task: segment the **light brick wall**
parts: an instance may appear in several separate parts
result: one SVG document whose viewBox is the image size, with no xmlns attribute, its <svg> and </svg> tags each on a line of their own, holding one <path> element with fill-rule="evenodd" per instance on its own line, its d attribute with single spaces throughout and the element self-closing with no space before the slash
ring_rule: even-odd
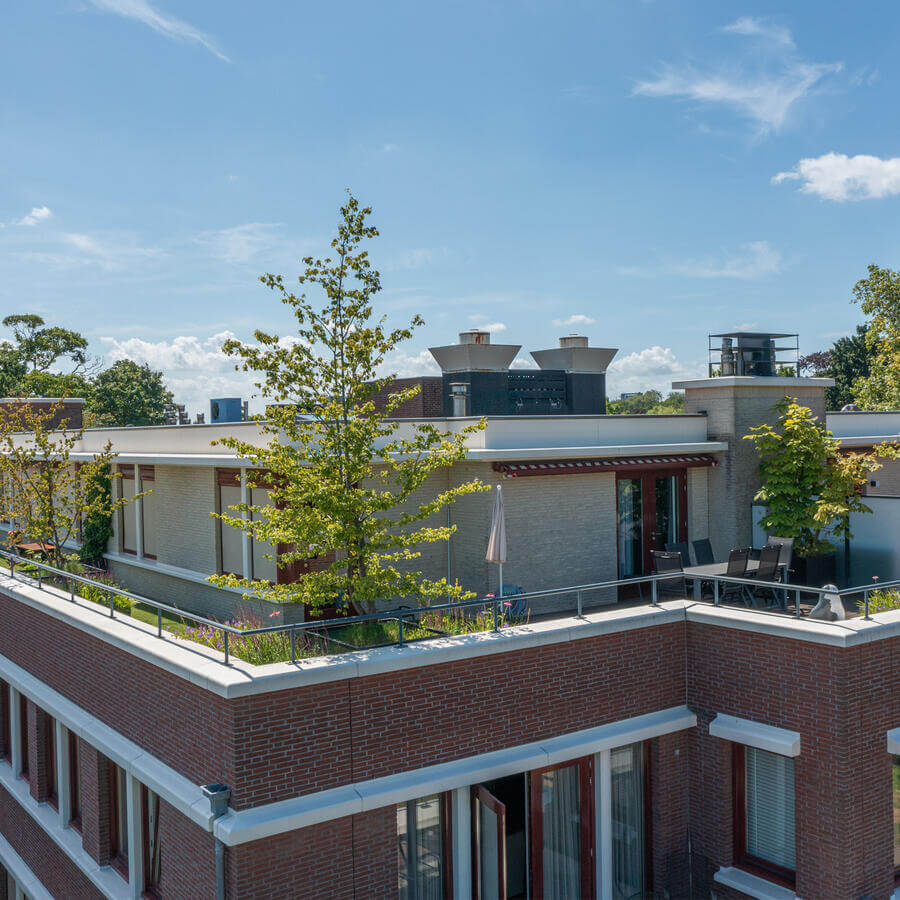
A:
<svg viewBox="0 0 900 900">
<path fill-rule="evenodd" d="M 750 431 L 751 426 L 773 422 L 775 406 L 787 395 L 794 397 L 802 404 L 809 407 L 821 422 L 825 420 L 824 387 L 800 385 L 788 387 L 767 385 L 764 377 L 751 383 L 738 386 L 708 384 L 685 390 L 685 413 L 706 413 L 708 420 L 708 439 L 728 442 L 729 448 L 720 458 L 720 464 L 709 473 L 710 540 L 717 558 L 725 558 L 731 549 L 752 546 L 751 503 L 759 487 L 758 456 L 752 443 L 743 439 Z"/>
<path fill-rule="evenodd" d="M 881 469 L 869 474 L 869 478 L 878 482 L 877 487 L 867 486 L 864 491 L 867 496 L 900 497 L 900 460 L 885 460 Z"/>
<path fill-rule="evenodd" d="M 215 508 L 215 469 L 211 467 L 177 466 L 156 466 L 154 489 L 156 494 L 159 562 L 210 575 L 217 571 L 217 534 L 216 521 L 210 514 Z"/>
</svg>

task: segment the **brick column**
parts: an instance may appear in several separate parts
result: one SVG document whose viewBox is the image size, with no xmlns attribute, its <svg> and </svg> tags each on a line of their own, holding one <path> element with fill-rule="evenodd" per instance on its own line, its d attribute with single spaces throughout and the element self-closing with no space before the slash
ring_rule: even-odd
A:
<svg viewBox="0 0 900 900">
<path fill-rule="evenodd" d="M 48 800 L 48 773 L 48 763 L 46 750 L 48 737 L 47 731 L 54 728 L 52 717 L 48 716 L 45 711 L 29 702 L 29 765 L 31 794 L 39 802 L 44 802 Z"/>
<path fill-rule="evenodd" d="M 689 894 L 689 862 L 687 837 L 690 825 L 689 806 L 689 733 L 684 731 L 658 737 L 650 742 L 649 779 L 645 778 L 645 789 L 649 786 L 651 846 L 644 851 L 652 855 L 652 883 L 646 886 L 648 892 L 652 890 L 656 896 L 683 897 Z"/>
<path fill-rule="evenodd" d="M 110 762 L 104 755 L 83 741 L 80 744 L 81 761 L 82 813 L 82 833 L 84 850 L 100 865 L 110 864 Z"/>
</svg>

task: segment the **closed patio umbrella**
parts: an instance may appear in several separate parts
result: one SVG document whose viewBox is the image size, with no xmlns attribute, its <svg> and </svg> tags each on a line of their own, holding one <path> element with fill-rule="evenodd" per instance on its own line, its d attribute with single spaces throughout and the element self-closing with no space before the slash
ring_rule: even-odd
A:
<svg viewBox="0 0 900 900">
<path fill-rule="evenodd" d="M 499 564 L 499 586 L 498 597 L 503 598 L 503 579 L 502 574 L 503 564 L 506 560 L 507 548 L 502 488 L 498 485 L 495 489 L 495 501 L 493 509 L 491 527 L 487 550 L 485 558 L 489 562 Z"/>
</svg>

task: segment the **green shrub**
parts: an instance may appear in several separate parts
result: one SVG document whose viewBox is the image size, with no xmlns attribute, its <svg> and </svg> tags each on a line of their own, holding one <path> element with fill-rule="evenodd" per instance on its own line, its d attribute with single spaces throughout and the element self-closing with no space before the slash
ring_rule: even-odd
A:
<svg viewBox="0 0 900 900">
<path fill-rule="evenodd" d="M 880 589 L 871 592 L 869 595 L 869 613 L 873 613 L 900 609 L 900 592 L 892 589 Z"/>
</svg>

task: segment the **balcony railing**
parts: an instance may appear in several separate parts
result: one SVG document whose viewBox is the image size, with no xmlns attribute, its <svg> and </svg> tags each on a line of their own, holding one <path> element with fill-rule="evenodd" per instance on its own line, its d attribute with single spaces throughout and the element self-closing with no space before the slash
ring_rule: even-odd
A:
<svg viewBox="0 0 900 900">
<path fill-rule="evenodd" d="M 115 600 L 120 597 L 157 611 L 157 638 L 175 637 L 163 627 L 163 615 L 171 615 L 221 632 L 225 666 L 231 663 L 231 641 L 256 636 L 282 634 L 290 651 L 283 661 L 297 663 L 297 637 L 321 643 L 327 656 L 330 646 L 340 647 L 343 652 L 389 646 L 403 647 L 429 638 L 450 636 L 451 632 L 422 623 L 423 616 L 440 619 L 447 614 L 465 619 L 480 614 L 489 627 L 467 631 L 499 631 L 525 617 L 516 614 L 515 609 L 530 609 L 533 602 L 555 598 L 571 598 L 569 609 L 556 609 L 549 616 L 573 611 L 578 619 L 585 616 L 585 598 L 593 594 L 637 590 L 640 602 L 656 607 L 665 600 L 682 599 L 668 594 L 660 600 L 660 584 L 693 580 L 692 576 L 678 573 L 642 576 L 496 597 L 492 595 L 464 601 L 409 608 L 403 607 L 366 614 L 305 622 L 244 629 L 172 606 L 87 577 L 62 570 L 42 562 L 0 550 L 0 558 L 8 564 L 11 577 L 59 597 L 66 593 L 52 582 L 68 587 L 68 600 L 88 609 L 97 609 L 97 603 L 81 600 L 75 586 L 82 583 L 102 592 L 109 598 L 102 614 L 116 617 Z M 712 594 L 696 601 L 708 605 L 723 606 L 724 585 L 745 586 L 749 591 L 762 588 L 774 590 L 784 599 L 784 608 L 748 606 L 750 611 L 779 617 L 804 618 L 802 596 L 812 597 L 813 605 L 826 596 L 837 596 L 843 605 L 844 598 L 861 598 L 864 619 L 870 619 L 869 594 L 876 590 L 900 588 L 900 580 L 833 590 L 786 583 L 716 575 L 703 575 L 702 582 L 712 586 Z M 370 625 L 374 623 L 394 624 L 397 639 L 359 647 L 332 635 L 355 625 Z M 596 610 L 608 610 L 616 605 L 608 602 L 591 604 Z M 829 623 L 828 619 L 816 619 L 817 623 L 840 625 L 840 621 Z M 643 596 L 645 585 L 650 596 L 646 601 Z"/>
</svg>

